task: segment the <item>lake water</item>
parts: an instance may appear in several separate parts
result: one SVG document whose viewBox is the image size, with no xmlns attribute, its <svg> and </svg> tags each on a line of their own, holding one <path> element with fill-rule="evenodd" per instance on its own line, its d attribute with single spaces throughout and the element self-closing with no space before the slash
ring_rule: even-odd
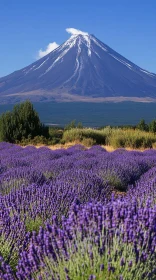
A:
<svg viewBox="0 0 156 280">
<path fill-rule="evenodd" d="M 132 102 L 110 103 L 84 103 L 80 102 L 76 103 L 60 103 L 50 102 L 48 103 L 34 103 L 35 108 L 39 114 L 41 121 L 47 124 L 63 126 L 73 120 L 76 120 L 76 122 L 82 122 L 84 126 L 95 127 L 103 126 L 108 125 L 112 125 L 116 126 L 121 125 L 136 124 L 143 118 L 148 124 L 152 119 L 156 119 L 156 103 L 138 103 Z M 13 109 L 13 105 L 0 105 L 0 113 Z"/>
</svg>

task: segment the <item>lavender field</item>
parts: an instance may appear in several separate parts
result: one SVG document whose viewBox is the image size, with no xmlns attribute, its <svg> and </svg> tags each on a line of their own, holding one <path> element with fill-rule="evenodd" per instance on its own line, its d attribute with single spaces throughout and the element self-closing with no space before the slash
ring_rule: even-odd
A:
<svg viewBox="0 0 156 280">
<path fill-rule="evenodd" d="M 37 148 L 30 146 L 23 148 L 19 146 L 3 142 L 0 146 L 0 279 L 11 280 L 17 279 L 24 280 L 30 279 L 39 280 L 90 280 L 94 279 L 113 280 L 139 280 L 143 279 L 156 280 L 156 150 L 147 150 L 143 152 L 133 151 L 129 152 L 122 148 L 110 153 L 98 145 L 86 150 L 81 144 L 69 148 L 52 151 L 46 147 Z"/>
</svg>

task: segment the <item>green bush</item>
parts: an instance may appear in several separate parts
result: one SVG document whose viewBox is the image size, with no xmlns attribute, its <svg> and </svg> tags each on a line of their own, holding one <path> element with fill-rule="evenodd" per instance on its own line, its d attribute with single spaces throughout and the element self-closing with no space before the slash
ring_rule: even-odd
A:
<svg viewBox="0 0 156 280">
<path fill-rule="evenodd" d="M 63 129 L 59 128 L 51 127 L 49 127 L 49 137 L 50 139 L 54 138 L 58 139 L 62 139 L 63 133 Z"/>
<path fill-rule="evenodd" d="M 94 139 L 90 138 L 83 138 L 82 143 L 84 146 L 89 147 L 90 147 L 96 144 L 96 141 Z"/>
<path fill-rule="evenodd" d="M 156 136 L 152 133 L 147 132 L 138 130 L 130 129 L 112 129 L 112 131 L 108 138 L 107 139 L 108 145 L 109 145 L 115 148 L 121 148 L 119 147 L 126 148 L 130 148 L 134 149 L 141 148 L 151 148 L 153 143 L 156 142 Z"/>
<path fill-rule="evenodd" d="M 146 124 L 144 119 L 140 120 L 140 121 L 137 126 L 137 130 L 138 129 L 142 131 L 148 131 L 149 129 L 147 124 Z"/>
<path fill-rule="evenodd" d="M 40 121 L 39 117 L 37 113 L 34 109 L 32 104 L 30 101 L 26 101 L 22 103 L 14 106 L 13 111 L 4 113 L 0 116 L 0 140 L 3 141 L 14 143 L 18 141 L 22 141 L 23 138 L 28 138 L 32 139 L 37 136 L 41 136 L 42 135 L 46 137 L 48 136 L 48 128 L 43 125 Z"/>
<path fill-rule="evenodd" d="M 152 121 L 149 125 L 149 131 L 155 133 L 156 133 L 156 120 L 152 120 Z"/>
<path fill-rule="evenodd" d="M 76 121 L 74 120 L 72 121 L 64 127 L 64 130 L 69 130 L 75 128 L 76 128 Z"/>
<path fill-rule="evenodd" d="M 77 128 L 64 131 L 63 136 L 63 142 L 71 142 L 76 141 L 83 142 L 83 139 L 88 139 L 88 138 L 93 140 L 95 145 L 96 144 L 109 145 L 113 147 L 114 148 L 130 148 L 134 149 L 143 148 L 151 148 L 152 144 L 156 142 L 156 136 L 151 132 L 142 131 L 137 129 L 129 129 L 113 128 L 107 127 L 101 130 L 97 130 L 89 128 L 83 129 L 79 129 Z"/>
<path fill-rule="evenodd" d="M 64 131 L 63 135 L 63 139 L 65 142 L 69 142 L 78 141 L 82 142 L 84 138 L 90 138 L 94 140 L 96 144 L 103 144 L 104 146 L 106 138 L 105 134 L 101 131 L 93 129 L 87 128 L 82 129 L 74 128 L 69 130 Z"/>
<path fill-rule="evenodd" d="M 126 146 L 125 140 L 123 136 L 121 135 L 114 135 L 109 138 L 107 138 L 107 144 L 113 147 L 114 148 L 125 148 Z"/>
<path fill-rule="evenodd" d="M 83 127 L 82 123 L 80 121 L 76 126 L 76 121 L 74 120 L 72 121 L 64 127 L 64 130 L 69 130 L 75 128 L 77 128 L 82 129 Z"/>
<path fill-rule="evenodd" d="M 42 144 L 47 145 L 48 143 L 48 139 L 43 136 L 37 136 L 32 139 L 30 137 L 26 138 L 22 138 L 21 141 L 16 141 L 16 144 L 19 144 L 23 146 L 30 145 L 37 145 Z"/>
</svg>

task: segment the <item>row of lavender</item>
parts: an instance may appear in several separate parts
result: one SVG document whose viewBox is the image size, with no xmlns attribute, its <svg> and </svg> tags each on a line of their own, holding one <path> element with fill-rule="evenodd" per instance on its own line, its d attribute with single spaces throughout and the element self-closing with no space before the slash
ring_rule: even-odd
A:
<svg viewBox="0 0 156 280">
<path fill-rule="evenodd" d="M 0 143 L 0 279 L 69 279 L 73 280 L 78 279 L 156 279 L 155 261 L 156 257 L 156 151 L 152 150 L 142 152 L 128 152 L 122 149 L 109 153 L 99 146 L 94 146 L 88 150 L 81 146 L 76 146 L 68 149 L 52 151 L 45 147 L 40 148 L 30 147 L 25 148 L 7 143 Z M 126 195 L 116 196 L 116 190 L 127 191 Z"/>
</svg>

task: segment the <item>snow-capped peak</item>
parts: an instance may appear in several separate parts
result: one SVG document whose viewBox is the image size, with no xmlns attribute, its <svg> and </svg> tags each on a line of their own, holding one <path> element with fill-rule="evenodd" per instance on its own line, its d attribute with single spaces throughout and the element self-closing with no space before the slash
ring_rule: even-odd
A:
<svg viewBox="0 0 156 280">
<path fill-rule="evenodd" d="M 30 68 L 26 68 L 23 70 L 26 75 L 37 70 L 41 68 L 45 70 L 40 74 L 39 78 L 45 75 L 55 67 L 61 63 L 66 59 L 66 55 L 75 47 L 75 65 L 73 74 L 66 80 L 70 82 L 76 74 L 80 73 L 83 68 L 85 61 L 92 61 L 96 55 L 96 57 L 100 62 L 105 55 L 106 52 L 108 56 L 111 57 L 111 64 L 114 64 L 113 60 L 118 62 L 133 72 L 138 71 L 138 74 L 142 76 L 141 72 L 147 75 L 145 76 L 156 77 L 156 75 L 145 70 L 137 66 L 131 62 L 114 51 L 106 45 L 97 39 L 94 35 L 90 35 L 89 33 L 85 32 L 72 28 L 68 28 L 67 31 L 71 34 L 70 38 L 56 49 L 50 53 L 47 57 L 38 64 L 34 65 Z M 49 62 L 54 54 L 54 59 L 51 64 Z M 87 56 L 83 56 L 86 51 Z M 46 70 L 45 65 L 47 65 Z"/>
<path fill-rule="evenodd" d="M 96 38 L 93 36 L 85 32 L 84 32 L 77 30 L 76 31 L 71 33 L 72 34 L 70 38 L 61 46 L 62 49 L 67 46 L 69 47 L 69 49 L 73 47 L 74 45 L 78 44 L 79 48 L 79 53 L 81 52 L 80 50 L 83 44 L 86 45 L 86 46 L 88 50 L 87 53 L 88 51 L 88 56 L 91 56 L 92 52 L 93 51 L 94 51 L 91 45 L 92 45 L 92 41 L 98 45 L 106 51 L 107 50 L 100 46 L 100 45 L 97 41 L 96 43 Z"/>
<path fill-rule="evenodd" d="M 145 70 L 139 67 L 124 57 L 102 42 L 93 35 L 73 28 L 69 28 L 68 31 L 71 35 L 69 39 L 44 57 L 32 64 L 6 77 L 0 79 L 0 93 L 8 94 L 10 97 L 10 93 L 16 96 L 19 92 L 19 95 L 26 92 L 43 91 L 54 97 L 63 94 L 63 100 L 79 100 L 79 97 L 95 98 L 104 97 L 144 98 L 148 97 L 152 98 L 156 98 L 156 75 Z M 45 99 L 44 94 L 43 95 L 43 99 Z"/>
</svg>

